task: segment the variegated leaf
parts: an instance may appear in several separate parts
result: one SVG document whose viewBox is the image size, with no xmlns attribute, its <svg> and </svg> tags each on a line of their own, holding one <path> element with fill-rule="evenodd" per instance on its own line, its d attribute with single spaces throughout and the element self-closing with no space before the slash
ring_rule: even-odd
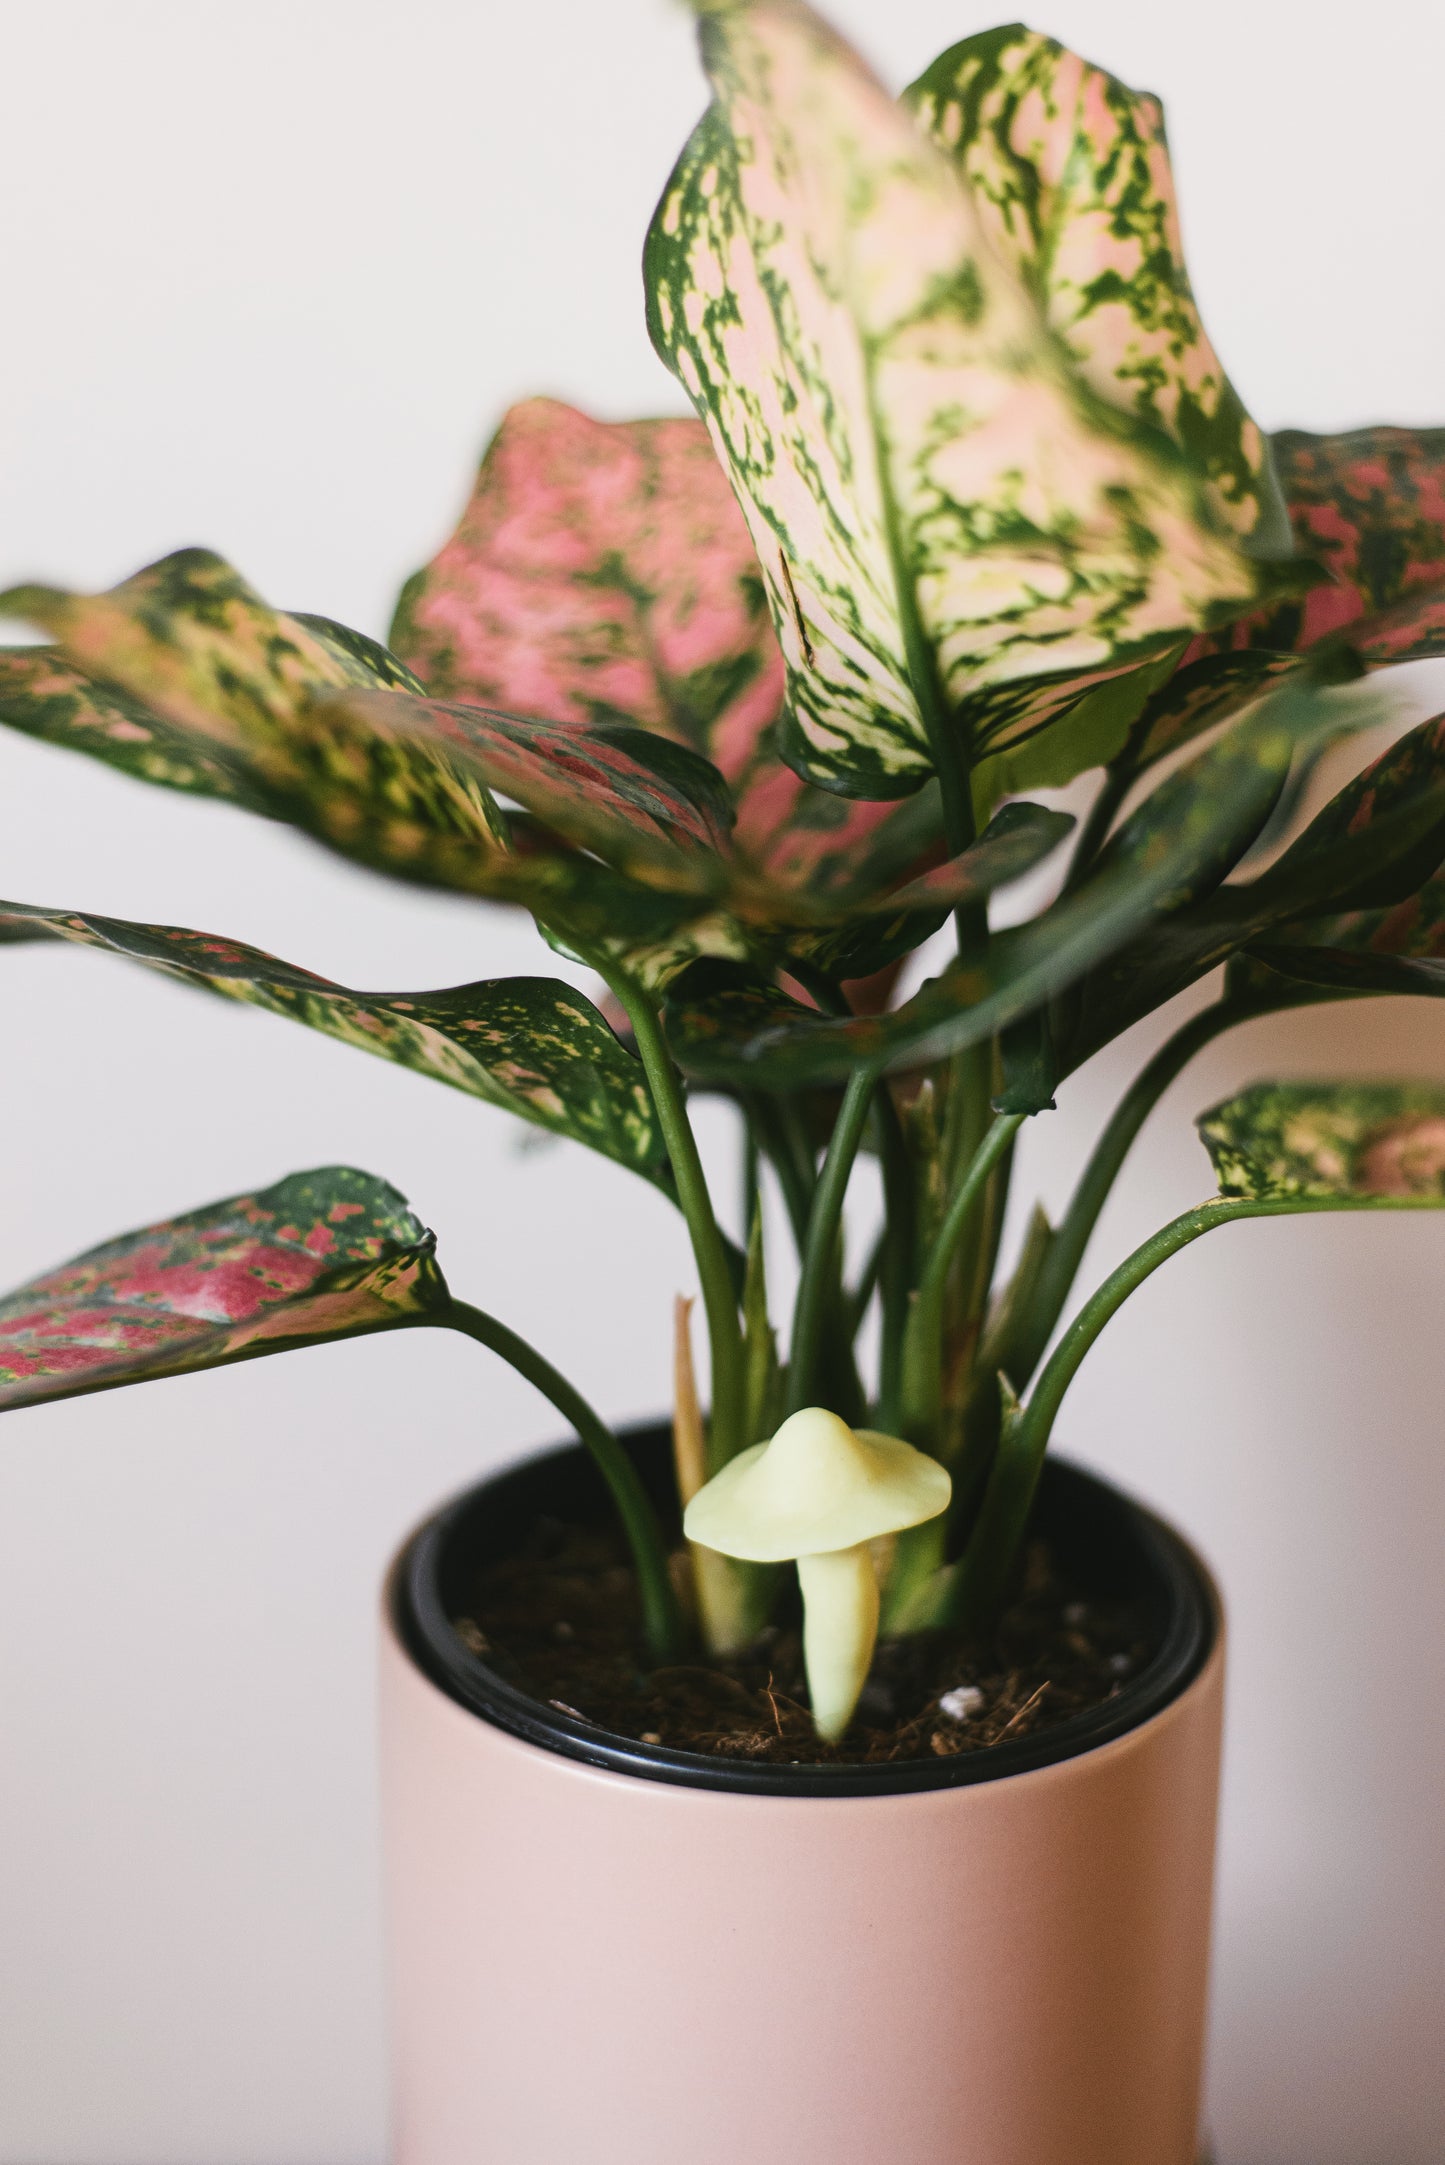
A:
<svg viewBox="0 0 1445 2165">
<path fill-rule="evenodd" d="M 459 756 L 458 732 L 416 712 L 406 732 L 317 704 L 349 690 L 399 698 L 415 695 L 417 681 L 377 644 L 328 620 L 273 612 L 222 559 L 193 549 L 148 568 L 109 593 L 88 597 L 24 587 L 0 600 L 55 634 L 60 649 L 19 649 L 0 672 L 0 721 L 88 752 L 134 774 L 240 802 L 292 823 L 343 853 L 389 873 L 525 906 L 581 937 L 639 944 L 673 940 L 706 898 L 648 892 L 565 845 L 557 835 L 501 811 L 472 760 Z M 718 815 L 712 803 L 683 813 L 710 833 Z M 657 757 L 687 761 L 687 753 L 656 744 Z"/>
<path fill-rule="evenodd" d="M 990 699 L 1020 728 L 1019 683 L 1107 669 L 1238 612 L 1261 590 L 1261 575 L 1210 515 L 1198 477 L 1164 439 L 1097 398 L 1068 366 L 1018 277 L 995 255 L 971 198 L 945 157 L 801 0 L 698 0 L 714 104 L 685 150 L 649 232 L 646 266 L 653 340 L 708 421 L 753 529 L 788 670 L 788 760 L 821 785 L 855 795 L 903 795 L 931 769 L 935 745 L 967 705 L 974 758 L 990 749 Z"/>
<path fill-rule="evenodd" d="M 1217 514 L 1259 555 L 1288 555 L 1289 528 L 1266 442 L 1229 383 L 1201 321 L 1184 262 L 1162 107 L 1047 37 L 1015 23 L 968 38 L 943 53 L 904 96 L 930 135 L 953 160 L 997 252 L 1018 270 L 1084 381 L 1098 396 L 1174 439 L 1206 482 Z"/>
<path fill-rule="evenodd" d="M 1137 770 L 1235 715 L 1309 648 L 1341 635 L 1370 669 L 1445 653 L 1445 432 L 1380 426 L 1331 437 L 1284 430 L 1271 440 L 1297 545 L 1324 573 L 1298 595 L 1242 617 L 1228 630 L 1196 641 L 1173 680 L 1152 696 L 1128 755 Z"/>
<path fill-rule="evenodd" d="M 485 454 L 475 489 L 454 535 L 429 565 L 407 582 L 392 625 L 391 643 L 433 695 L 560 723 L 631 723 L 703 753 L 735 785 L 746 775 L 782 704 L 783 671 L 747 526 L 701 424 L 690 418 L 604 423 L 551 399 L 535 398 L 510 409 Z"/>
<path fill-rule="evenodd" d="M 1445 1203 L 1445 1089 L 1429 1084 L 1366 1082 L 1310 1084 L 1263 1083 L 1200 1116 L 1198 1129 L 1213 1162 L 1222 1196 L 1258 1199 L 1408 1199 Z"/>
<path fill-rule="evenodd" d="M 341 1166 L 289 1177 L 261 1193 L 238 1197 L 108 1242 L 0 1300 L 0 1410 L 215 1366 L 301 1345 L 396 1328 L 445 1307 L 449 1295 L 434 1255 L 434 1240 L 395 1189 L 367 1174 Z"/>
<path fill-rule="evenodd" d="M 620 869 L 692 892 L 717 893 L 731 854 L 731 806 L 719 771 L 692 750 L 630 725 L 555 723 L 397 692 L 374 691 L 326 695 L 312 702 L 297 727 L 306 745 L 323 747 L 327 770 L 341 768 L 357 749 L 394 745 L 401 760 L 432 759 L 489 797 L 492 792 L 512 798 L 571 842 L 596 851 Z"/>
<path fill-rule="evenodd" d="M 273 809 L 248 775 L 245 765 L 186 729 L 179 729 L 136 697 L 87 676 L 47 644 L 0 649 L 0 723 L 45 742 L 88 753 L 137 778 L 187 793 L 217 798 L 263 813 Z"/>
<path fill-rule="evenodd" d="M 0 941 L 50 938 L 105 951 L 228 998 L 276 1013 L 518 1114 L 536 1125 L 586 1143 L 631 1169 L 670 1188 L 665 1147 L 639 1064 L 584 995 L 555 980 L 525 977 L 488 981 L 430 993 L 387 994 L 354 992 L 240 943 L 180 928 L 137 924 L 97 915 L 0 902 Z"/>
<path fill-rule="evenodd" d="M 1376 426 L 1328 437 L 1290 430 L 1273 437 L 1274 451 L 1299 546 L 1327 568 L 1331 583 L 1316 585 L 1299 605 L 1281 610 L 1271 622 L 1249 628 L 1253 643 L 1298 648 L 1415 599 L 1426 605 L 1419 646 L 1407 650 L 1398 627 L 1395 650 L 1381 659 L 1405 659 L 1417 654 L 1445 652 L 1445 612 L 1439 593 L 1445 586 L 1445 431 Z"/>
<path fill-rule="evenodd" d="M 628 722 L 703 753 L 726 777 L 736 810 L 737 855 L 774 888 L 817 894 L 840 882 L 878 886 L 913 864 L 941 838 L 941 812 L 932 794 L 910 807 L 843 802 L 806 784 L 778 758 L 774 737 L 783 699 L 783 669 L 751 535 L 703 424 L 693 417 L 605 424 L 551 399 L 531 399 L 509 410 L 484 457 L 474 492 L 454 536 L 405 589 L 391 629 L 391 644 L 438 699 L 471 702 L 554 723 Z"/>
<path fill-rule="evenodd" d="M 209 550 L 187 549 L 160 560 L 104 594 L 85 596 L 36 585 L 17 587 L 0 596 L 0 612 L 29 620 L 54 638 L 68 661 L 91 677 L 118 686 L 200 740 L 238 754 L 263 773 L 274 766 L 283 781 L 290 778 L 291 739 L 296 721 L 316 691 L 358 686 L 403 685 L 420 690 L 414 678 L 376 643 L 322 619 L 293 617 L 271 609 L 233 568 Z"/>
</svg>

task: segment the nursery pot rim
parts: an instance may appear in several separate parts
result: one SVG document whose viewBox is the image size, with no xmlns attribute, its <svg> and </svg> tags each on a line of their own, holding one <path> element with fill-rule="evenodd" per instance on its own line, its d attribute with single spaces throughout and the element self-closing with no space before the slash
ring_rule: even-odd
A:
<svg viewBox="0 0 1445 2165">
<path fill-rule="evenodd" d="M 496 1673 L 456 1635 L 443 1594 L 443 1571 L 450 1547 L 492 1493 L 507 1484 L 527 1482 L 547 1465 L 590 1463 L 581 1444 L 545 1446 L 494 1472 L 447 1501 L 416 1528 L 403 1544 L 387 1577 L 385 1600 L 389 1623 L 402 1649 L 422 1675 L 459 1708 L 525 1743 L 610 1773 L 698 1789 L 778 1797 L 835 1798 L 902 1795 L 995 1782 L 1059 1765 L 1136 1731 L 1182 1695 L 1205 1668 L 1220 1636 L 1219 1597 L 1202 1559 L 1172 1527 L 1107 1479 L 1067 1458 L 1051 1454 L 1043 1478 L 1049 1488 L 1089 1492 L 1097 1507 L 1112 1511 L 1131 1542 L 1142 1573 L 1164 1614 L 1157 1651 L 1110 1699 L 1028 1736 L 954 1755 L 871 1764 L 762 1764 L 648 1744 L 585 1722 L 532 1697 Z M 648 1422 L 622 1432 L 621 1440 L 635 1453 L 668 1434 L 662 1425 Z"/>
</svg>

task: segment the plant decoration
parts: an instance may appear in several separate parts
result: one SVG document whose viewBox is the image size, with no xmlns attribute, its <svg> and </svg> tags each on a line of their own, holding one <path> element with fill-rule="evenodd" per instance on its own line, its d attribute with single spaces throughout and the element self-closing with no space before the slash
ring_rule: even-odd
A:
<svg viewBox="0 0 1445 2165">
<path fill-rule="evenodd" d="M 881 1621 L 889 1634 L 981 1620 L 1006 1589 L 1060 1402 L 1089 1345 L 1132 1289 L 1183 1245 L 1239 1217 L 1438 1206 L 1445 1198 L 1445 1091 L 1358 1083 L 1256 1086 L 1201 1120 L 1219 1193 L 1154 1234 L 1063 1320 L 1097 1214 L 1151 1106 L 1199 1048 L 1243 1020 L 1306 1002 L 1445 988 L 1445 720 L 1410 729 L 1305 824 L 1299 792 L 1324 750 L 1383 714 L 1374 671 L 1445 650 L 1445 431 L 1262 436 L 1220 368 L 1186 277 L 1159 104 L 1017 24 L 954 45 L 897 102 L 802 0 L 695 0 L 712 100 L 668 182 L 645 245 L 649 328 L 697 416 L 608 425 L 541 398 L 504 417 L 456 534 L 404 590 L 387 647 L 322 618 L 274 610 L 220 557 L 186 549 L 95 597 L 29 584 L 2 601 L 48 638 L 0 657 L 0 719 L 144 779 L 277 818 L 378 872 L 528 909 L 549 946 L 596 973 L 606 1006 L 550 975 L 404 994 L 356 992 L 224 938 L 54 908 L 3 904 L 3 937 L 77 942 L 305 1023 L 590 1146 L 668 1195 L 691 1233 L 711 1361 L 707 1420 L 680 1359 L 676 1457 L 694 1568 L 689 1592 L 625 1450 L 549 1361 L 447 1288 L 425 1229 L 384 1182 L 344 1168 L 310 1173 L 111 1243 L 22 1289 L 0 1307 L 0 1398 L 20 1406 L 359 1333 L 429 1326 L 470 1332 L 544 1391 L 598 1460 L 631 1545 L 650 1655 L 735 1646 L 766 1616 L 784 1560 L 800 1561 L 818 1727 L 841 1737 L 865 1674 L 879 1608 L 872 1537 L 896 1532 Z M 1222 987 L 1154 1053 L 1105 1125 L 1058 1225 L 1035 1209 L 1012 1270 L 997 1265 L 1016 1136 L 1097 1049 L 1222 965 Z M 688 1106 L 703 1091 L 732 1099 L 746 1135 L 747 1224 L 734 1244 L 705 1182 Z M 764 1167 L 780 1188 L 801 1266 L 790 1326 L 776 1349 L 758 1190 Z M 846 1275 L 842 1225 L 861 1153 L 881 1166 L 883 1227 L 862 1270 Z M 1028 795 L 1099 774 L 1083 823 Z M 1030 874 L 1042 906 L 995 930 L 990 901 Z M 877 1309 L 877 1370 L 861 1372 L 859 1325 Z M 921 983 L 904 965 L 947 927 Z"/>
</svg>

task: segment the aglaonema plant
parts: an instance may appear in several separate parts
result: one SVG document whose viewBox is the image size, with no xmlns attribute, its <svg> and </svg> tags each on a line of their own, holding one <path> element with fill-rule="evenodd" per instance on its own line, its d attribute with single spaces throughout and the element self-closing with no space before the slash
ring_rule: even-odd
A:
<svg viewBox="0 0 1445 2165">
<path fill-rule="evenodd" d="M 1445 1202 L 1445 1090 L 1363 1082 L 1257 1085 L 1201 1120 L 1219 1192 L 1159 1231 L 1067 1314 L 1098 1213 L 1149 1111 L 1198 1049 L 1243 1020 L 1304 1003 L 1445 988 L 1445 720 L 1410 729 L 1306 823 L 1298 806 L 1322 753 L 1383 716 L 1376 671 L 1445 650 L 1445 431 L 1262 436 L 1223 373 L 1190 294 L 1159 106 L 1020 25 L 963 40 L 896 101 L 801 0 L 697 0 L 712 100 L 665 189 L 644 250 L 649 329 L 696 416 L 607 424 L 542 398 L 506 414 L 456 534 L 404 590 L 387 646 L 319 617 L 274 610 L 220 557 L 187 549 L 98 596 L 23 585 L 0 603 L 47 638 L 0 656 L 0 719 L 149 781 L 279 819 L 377 872 L 529 910 L 548 946 L 595 973 L 601 1003 L 548 974 L 404 994 L 353 991 L 225 938 L 58 908 L 3 904 L 3 937 L 79 942 L 341 1038 L 597 1150 L 671 1198 L 691 1235 L 710 1361 L 704 1417 L 682 1323 L 674 1436 L 687 1543 L 675 1554 L 618 1439 L 546 1358 L 448 1289 L 423 1226 L 383 1181 L 334 1167 L 118 1240 L 30 1284 L 0 1307 L 0 1400 L 20 1406 L 365 1332 L 433 1326 L 471 1333 L 543 1391 L 598 1460 L 630 1544 L 650 1657 L 745 1642 L 798 1565 L 817 1727 L 842 1739 L 881 1629 L 977 1627 L 1006 1594 L 1060 1402 L 1085 1353 L 1130 1291 L 1179 1248 L 1238 1218 Z M 1219 989 L 1154 1052 L 1106 1123 L 1056 1226 L 1035 1207 L 1007 1272 L 998 1264 L 1017 1138 L 1088 1057 L 1186 988 L 1221 970 Z M 732 1099 L 745 1133 L 746 1224 L 726 1234 L 695 1143 L 689 1105 L 703 1091 Z M 775 1180 L 798 1253 L 797 1294 L 785 1329 L 770 1309 L 760 1188 Z M 844 1268 L 849 1190 L 865 1153 L 881 1168 L 883 1222 L 860 1272 Z M 1029 795 L 1098 777 L 1083 821 Z M 1029 876 L 1038 904 L 998 929 L 991 901 Z M 876 1363 L 861 1361 L 860 1330 L 876 1314 Z M 940 934 L 921 982 L 907 960 Z M 880 1587 L 877 1536 L 897 1537 Z"/>
</svg>

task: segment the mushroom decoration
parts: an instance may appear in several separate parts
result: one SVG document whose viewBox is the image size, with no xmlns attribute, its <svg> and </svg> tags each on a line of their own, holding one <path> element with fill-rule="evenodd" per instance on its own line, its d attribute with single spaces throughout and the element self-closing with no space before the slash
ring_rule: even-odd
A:
<svg viewBox="0 0 1445 2165">
<path fill-rule="evenodd" d="M 899 1438 L 867 1430 L 857 1431 L 823 1408 L 809 1407 L 790 1415 L 771 1439 L 738 1454 L 693 1497 L 686 1510 L 683 1527 L 688 1540 L 742 1560 L 796 1563 L 804 1606 L 804 1656 L 815 1727 L 823 1740 L 836 1743 L 848 1727 L 868 1672 L 877 1635 L 880 1596 L 870 1542 L 937 1516 L 950 1502 L 951 1478 L 942 1465 Z"/>
</svg>

